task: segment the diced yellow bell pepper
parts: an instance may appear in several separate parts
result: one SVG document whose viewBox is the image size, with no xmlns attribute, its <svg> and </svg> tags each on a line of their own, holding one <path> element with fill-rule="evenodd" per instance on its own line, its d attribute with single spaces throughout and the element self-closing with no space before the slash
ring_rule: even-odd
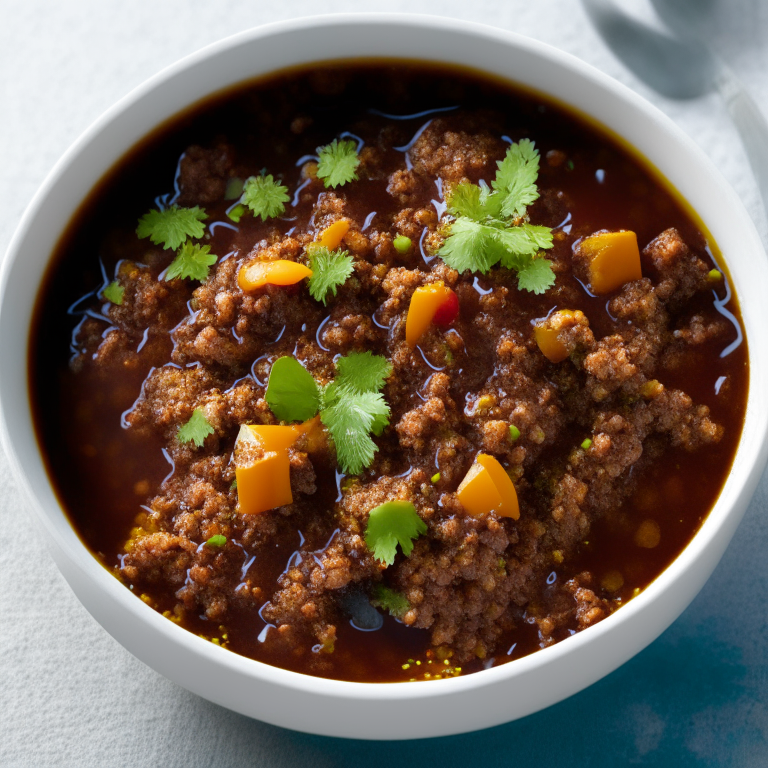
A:
<svg viewBox="0 0 768 768">
<path fill-rule="evenodd" d="M 612 292 L 626 283 L 642 278 L 639 248 L 636 234 L 631 231 L 597 233 L 582 240 L 579 247 L 587 256 L 589 260 L 590 290 L 598 295 Z"/>
<path fill-rule="evenodd" d="M 515 489 L 511 479 L 495 457 L 480 453 L 457 490 L 458 500 L 472 516 L 479 517 L 495 511 L 498 516 L 519 519 L 519 506 Z"/>
<path fill-rule="evenodd" d="M 238 275 L 238 285 L 245 292 L 249 292 L 268 284 L 285 286 L 294 284 L 312 275 L 312 270 L 302 264 L 286 260 L 276 260 L 274 261 L 258 261 L 243 265 L 240 269 Z"/>
<path fill-rule="evenodd" d="M 433 283 L 416 288 L 411 298 L 406 320 L 406 342 L 411 348 L 415 347 L 432 322 L 437 311 L 452 293 L 451 289 L 446 287 L 441 280 Z"/>
<path fill-rule="evenodd" d="M 267 452 L 264 457 L 245 467 L 236 467 L 236 474 L 239 511 L 243 514 L 258 514 L 284 505 L 291 504 L 293 500 L 290 479 L 290 464 L 287 450 Z"/>
<path fill-rule="evenodd" d="M 342 219 L 333 223 L 323 230 L 318 241 L 320 245 L 325 247 L 330 250 L 334 250 L 339 247 L 343 238 L 350 229 L 350 224 L 348 220 Z"/>
</svg>

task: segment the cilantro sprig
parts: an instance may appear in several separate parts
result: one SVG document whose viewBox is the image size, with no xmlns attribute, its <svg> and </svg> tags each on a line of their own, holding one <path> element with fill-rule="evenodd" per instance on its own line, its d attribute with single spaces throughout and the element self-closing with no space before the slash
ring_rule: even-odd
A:
<svg viewBox="0 0 768 768">
<path fill-rule="evenodd" d="M 328 430 L 335 445 L 339 465 L 346 474 L 358 474 L 372 462 L 377 448 L 371 436 L 379 436 L 389 422 L 390 410 L 380 391 L 391 372 L 391 364 L 384 358 L 367 352 L 353 353 L 336 360 L 337 377 L 324 387 L 317 383 L 309 372 L 292 357 L 280 357 L 272 366 L 265 397 L 268 405 L 277 418 L 283 421 L 306 421 L 319 411 L 321 420 Z"/>
<path fill-rule="evenodd" d="M 449 197 L 447 211 L 455 219 L 448 227 L 448 236 L 437 254 L 450 266 L 461 272 L 468 270 L 486 273 L 497 264 L 517 272 L 519 288 L 538 294 L 543 293 L 554 284 L 555 278 L 550 262 L 538 256 L 539 252 L 553 247 L 551 228 L 531 224 L 525 220 L 528 206 L 540 197 L 536 183 L 539 167 L 539 154 L 531 140 L 523 139 L 510 146 L 504 159 L 498 162 L 498 170 L 490 188 L 465 182 L 456 186 Z"/>
<path fill-rule="evenodd" d="M 322 179 L 326 188 L 341 186 L 358 178 L 357 169 L 360 162 L 355 141 L 349 140 L 339 141 L 335 138 L 331 143 L 323 147 L 318 148 L 318 159 L 317 176 Z"/>
<path fill-rule="evenodd" d="M 365 536 L 366 544 L 376 559 L 384 563 L 388 566 L 394 563 L 398 543 L 406 558 L 410 555 L 414 546 L 414 540 L 427 531 L 427 527 L 423 520 L 419 517 L 413 504 L 408 501 L 390 501 L 376 507 L 370 511 Z"/>
<path fill-rule="evenodd" d="M 199 408 L 194 410 L 192 415 L 188 421 L 180 427 L 177 434 L 177 438 L 179 442 L 184 443 L 193 442 L 197 448 L 201 447 L 204 443 L 206 437 L 215 431 L 208 421 L 203 411 Z"/>
<path fill-rule="evenodd" d="M 202 282 L 207 279 L 210 268 L 217 260 L 216 256 L 210 253 L 210 246 L 201 246 L 197 244 L 186 242 L 179 250 L 166 272 L 164 280 L 171 280 L 177 278 L 188 278 Z"/>
<path fill-rule="evenodd" d="M 140 218 L 136 232 L 139 238 L 149 237 L 151 242 L 164 248 L 176 250 L 176 254 L 165 274 L 165 281 L 177 278 L 185 278 L 203 281 L 208 277 L 209 269 L 217 260 L 217 256 L 210 253 L 210 247 L 189 242 L 188 238 L 201 238 L 204 233 L 203 220 L 207 218 L 206 212 L 198 206 L 191 208 L 184 208 L 173 205 L 163 210 L 151 210 Z M 105 291 L 113 288 L 114 283 L 104 291 L 103 295 L 111 300 Z M 113 296 L 118 293 L 113 289 Z"/>
<path fill-rule="evenodd" d="M 199 207 L 186 208 L 173 205 L 163 210 L 151 210 L 140 218 L 136 232 L 139 238 L 149 237 L 152 243 L 156 245 L 162 245 L 164 249 L 175 250 L 185 242 L 188 237 L 201 238 L 205 230 L 202 221 L 208 217 L 205 211 Z"/>
<path fill-rule="evenodd" d="M 290 199 L 287 188 L 274 179 L 270 173 L 258 176 L 252 176 L 246 180 L 241 199 L 241 203 L 247 206 L 255 217 L 260 216 L 262 221 L 282 215 L 285 211 L 285 205 Z"/>
<path fill-rule="evenodd" d="M 353 260 L 347 251 L 331 251 L 326 247 L 315 244 L 311 244 L 315 247 L 308 248 L 309 259 L 312 272 L 308 285 L 311 296 L 325 305 L 330 295 L 335 296 L 337 292 L 338 287 L 344 283 L 354 271 Z"/>
</svg>

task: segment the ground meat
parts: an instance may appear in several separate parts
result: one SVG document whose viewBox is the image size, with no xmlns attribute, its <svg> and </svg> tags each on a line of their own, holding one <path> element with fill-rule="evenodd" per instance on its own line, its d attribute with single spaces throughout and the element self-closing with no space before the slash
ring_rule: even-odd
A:
<svg viewBox="0 0 768 768">
<path fill-rule="evenodd" d="M 207 205 L 218 201 L 223 198 L 233 164 L 233 151 L 228 145 L 222 145 L 209 149 L 194 145 L 188 148 L 179 162 L 179 183 L 180 194 L 177 203 L 182 206 Z"/>
<path fill-rule="evenodd" d="M 459 182 L 490 183 L 509 143 L 504 114 L 458 112 L 430 119 L 418 136 L 396 121 L 383 127 L 367 112 L 352 129 L 362 146 L 355 184 L 327 187 L 319 176 L 314 144 L 298 165 L 282 143 L 274 149 L 283 170 L 266 169 L 291 191 L 283 214 L 264 221 L 246 211 L 234 227 L 227 185 L 259 172 L 232 147 L 219 141 L 189 147 L 179 162 L 177 205 L 207 207 L 205 242 L 218 257 L 206 280 L 164 279 L 172 254 L 143 240 L 120 264 L 117 280 L 125 292 L 117 303 L 99 297 L 73 333 L 71 370 L 98 380 L 130 374 L 139 381 L 119 424 L 138 445 L 161 446 L 169 474 L 139 486 L 142 505 L 120 556 L 119 576 L 173 616 L 224 626 L 241 621 L 259 628 L 243 644 L 291 666 L 300 657 L 317 674 L 333 674 L 329 659 L 341 653 L 353 605 L 376 599 L 377 589 L 393 590 L 407 605 L 395 615 L 404 626 L 428 633 L 430 646 L 457 665 L 489 660 L 513 633 L 534 632 L 536 645 L 547 646 L 606 618 L 621 602 L 620 594 L 579 560 L 598 525 L 637 527 L 622 505 L 642 495 L 643 477 L 665 459 L 719 444 L 725 434 L 718 414 L 692 396 L 679 373 L 723 341 L 732 327 L 702 298 L 713 285 L 701 248 L 670 227 L 643 248 L 643 277 L 599 299 L 583 289 L 587 261 L 579 242 L 591 231 L 588 216 L 567 224 L 578 207 L 566 175 L 585 160 L 570 148 L 544 145 L 542 175 L 548 186 L 520 221 L 553 227 L 553 247 L 546 251 L 557 283 L 542 295 L 522 291 L 514 271 L 497 267 L 483 274 L 453 270 L 437 254 L 448 235 L 445 201 Z M 244 514 L 237 499 L 235 441 L 241 425 L 278 425 L 266 391 L 275 359 L 294 356 L 323 388 L 337 377 L 337 358 L 355 351 L 383 355 L 393 367 L 382 390 L 391 415 L 369 466 L 352 478 L 343 474 L 322 420 L 312 438 L 307 431 L 287 450 L 292 503 L 258 514 Z M 331 223 L 349 224 L 337 250 L 352 264 L 349 278 L 318 302 L 303 283 L 243 290 L 237 277 L 251 263 L 281 260 L 313 266 L 311 246 Z M 474 518 L 460 503 L 457 490 L 480 451 L 496 458 L 515 484 L 521 510 L 519 519 L 500 517 L 501 509 Z M 371 510 L 391 500 L 409 501 L 426 528 L 406 558 L 401 541 L 391 564 L 377 559 L 365 537 Z M 405 341 L 409 310 L 415 290 L 441 282 L 456 293 L 460 312 L 447 328 L 432 322 L 414 349 Z M 283 137 L 315 136 L 316 119 L 302 110 L 276 109 L 266 120 L 284 119 Z M 566 354 L 552 363 L 537 345 L 534 326 L 553 332 Z M 198 411 L 210 428 L 200 441 L 182 440 L 178 433 Z M 321 73 L 312 82 L 313 92 L 333 95 L 342 85 Z"/>
</svg>

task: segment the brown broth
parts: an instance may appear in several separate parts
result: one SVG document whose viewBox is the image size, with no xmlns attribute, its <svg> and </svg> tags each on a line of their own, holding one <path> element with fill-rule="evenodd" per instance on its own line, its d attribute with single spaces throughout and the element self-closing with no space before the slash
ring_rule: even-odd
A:
<svg viewBox="0 0 768 768">
<path fill-rule="evenodd" d="M 402 154 L 391 148 L 405 144 L 428 117 L 397 122 L 367 110 L 403 115 L 459 104 L 467 110 L 491 107 L 503 116 L 513 139 L 532 137 L 544 158 L 551 148 L 564 152 L 573 164 L 570 174 L 557 174 L 557 188 L 569 203 L 565 230 L 633 229 L 642 246 L 667 227 L 676 227 L 696 253 L 718 252 L 688 208 L 646 163 L 599 129 L 549 101 L 466 71 L 410 64 L 355 62 L 278 75 L 214 97 L 162 126 L 113 167 L 80 208 L 57 247 L 38 298 L 29 357 L 32 402 L 38 437 L 51 479 L 77 533 L 108 570 L 115 569 L 137 514 L 172 468 L 162 457 L 162 442 L 120 427 L 121 414 L 132 407 L 151 368 L 168 362 L 172 341 L 153 337 L 136 357 L 135 364 L 118 372 L 75 374 L 68 368 L 77 317 L 67 310 L 102 285 L 102 274 L 112 275 L 119 259 L 140 259 L 147 242 L 134 237 L 137 219 L 151 207 L 156 196 L 170 192 L 179 155 L 191 144 L 213 145 L 220 136 L 246 148 L 237 163 L 282 174 L 293 195 L 298 185 L 297 159 L 352 126 L 363 123 L 372 136 L 378 128 L 389 128 L 388 163 L 402 163 Z M 721 443 L 693 453 L 669 448 L 663 460 L 642 470 L 637 490 L 616 513 L 596 523 L 575 557 L 551 573 L 553 584 L 588 569 L 599 582 L 620 570 L 625 583 L 603 593 L 617 608 L 656 578 L 691 540 L 717 498 L 732 463 L 743 422 L 748 379 L 746 343 L 722 358 L 720 342 L 691 355 L 685 371 L 665 372 L 664 384 L 678 387 L 711 408 L 713 420 L 727 427 Z M 421 680 L 427 670 L 442 666 L 430 651 L 427 631 L 410 629 L 386 615 L 382 630 L 364 633 L 342 623 L 330 670 L 311 673 L 355 681 Z M 275 655 L 258 641 L 265 622 L 248 611 L 232 612 L 222 626 L 187 614 L 183 626 L 246 656 L 300 672 L 309 671 L 305 656 Z M 501 642 L 495 656 L 463 667 L 465 673 L 532 653 L 540 646 L 536 629 L 524 620 Z M 216 255 L 248 249 L 268 228 L 248 216 L 236 232 L 217 227 L 208 242 Z M 284 530 L 269 556 L 260 556 L 256 567 L 263 584 L 273 583 L 300 544 L 297 529 Z M 373 210 L 381 220 L 397 208 L 375 183 L 357 182 L 352 215 L 362 219 Z M 582 305 L 598 338 L 612 327 L 605 300 L 583 294 Z M 661 531 L 660 544 L 652 549 L 638 547 L 633 539 L 640 519 L 655 520 Z M 328 471 L 318 491 L 321 507 L 331 507 L 337 492 L 333 471 Z M 299 137 L 284 129 L 296 114 L 312 114 L 316 122 Z M 159 610 L 173 610 L 173 594 L 160 590 L 147 596 Z M 547 296 L 518 298 L 528 311 L 547 314 Z M 225 221 L 229 202 L 207 206 L 208 222 Z M 296 209 L 297 220 L 283 226 L 307 227 L 312 205 L 301 204 Z M 538 185 L 546 190 L 554 173 L 544 162 Z M 328 312 L 307 318 L 308 333 L 314 333 Z M 493 364 L 479 357 L 471 364 L 486 376 Z M 712 312 L 712 297 L 700 296 L 701 312 Z M 93 296 L 78 306 L 99 307 Z M 250 372 L 231 371 L 232 382 Z M 463 392 L 455 391 L 456 403 L 463 404 Z M 734 298 L 727 307 L 738 316 Z"/>
</svg>

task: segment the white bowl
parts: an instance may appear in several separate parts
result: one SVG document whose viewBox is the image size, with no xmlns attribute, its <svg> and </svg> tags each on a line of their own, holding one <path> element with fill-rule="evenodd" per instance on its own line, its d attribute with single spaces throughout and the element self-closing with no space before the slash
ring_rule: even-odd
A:
<svg viewBox="0 0 768 768">
<path fill-rule="evenodd" d="M 700 149 L 657 110 L 624 87 L 575 58 L 543 44 L 488 27 L 448 19 L 406 15 L 348 15 L 299 20 L 257 28 L 208 47 L 158 74 L 120 101 L 85 132 L 57 164 L 29 206 L 12 241 L 0 275 L 0 385 L 6 450 L 58 567 L 86 608 L 128 650 L 171 680 L 216 703 L 270 723 L 319 734 L 370 739 L 412 738 L 453 734 L 494 725 L 535 712 L 586 687 L 618 667 L 656 638 L 690 603 L 717 564 L 753 494 L 768 456 L 768 371 L 768 304 L 763 295 L 768 282 L 768 263 L 756 230 L 739 200 Z M 69 524 L 47 477 L 32 424 L 27 375 L 28 336 L 37 292 L 53 249 L 75 210 L 103 174 L 152 128 L 196 101 L 231 85 L 284 68 L 315 61 L 368 57 L 416 59 L 465 65 L 532 88 L 587 115 L 622 137 L 658 168 L 698 213 L 723 252 L 741 304 L 751 363 L 746 421 L 734 465 L 715 507 L 689 546 L 642 594 L 601 623 L 561 643 L 505 665 L 465 677 L 407 684 L 362 684 L 315 678 L 272 667 L 224 650 L 167 621 L 121 585 L 90 554 Z"/>
</svg>

